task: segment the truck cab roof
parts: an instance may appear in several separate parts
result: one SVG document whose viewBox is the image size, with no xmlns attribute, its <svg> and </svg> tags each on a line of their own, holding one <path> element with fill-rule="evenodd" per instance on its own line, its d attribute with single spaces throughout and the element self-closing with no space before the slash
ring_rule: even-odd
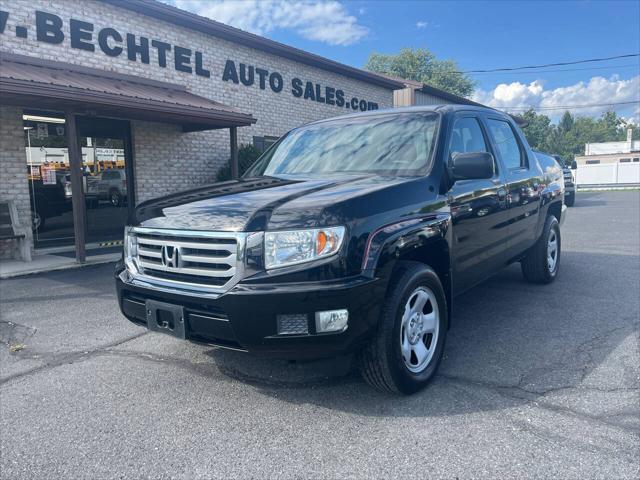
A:
<svg viewBox="0 0 640 480">
<path fill-rule="evenodd" d="M 352 118 L 373 117 L 384 115 L 394 115 L 404 113 L 412 113 L 416 114 L 425 113 L 452 114 L 461 111 L 472 111 L 480 113 L 490 113 L 513 119 L 509 115 L 489 107 L 484 107 L 471 105 L 451 104 L 444 104 L 440 105 L 432 105 L 401 107 L 373 110 L 348 114 L 312 122 L 306 125 L 314 125 L 339 121 Z"/>
</svg>

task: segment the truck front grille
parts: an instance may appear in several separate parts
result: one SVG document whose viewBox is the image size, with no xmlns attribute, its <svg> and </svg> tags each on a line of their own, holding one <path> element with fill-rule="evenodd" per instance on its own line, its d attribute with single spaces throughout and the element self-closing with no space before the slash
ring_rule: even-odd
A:
<svg viewBox="0 0 640 480">
<path fill-rule="evenodd" d="M 242 238 L 235 233 L 159 230 L 134 228 L 129 233 L 134 236 L 135 248 L 132 253 L 132 259 L 139 273 L 149 279 L 157 279 L 171 282 L 179 286 L 195 285 L 205 287 L 215 287 L 223 291 L 237 275 L 239 267 L 238 253 Z"/>
</svg>

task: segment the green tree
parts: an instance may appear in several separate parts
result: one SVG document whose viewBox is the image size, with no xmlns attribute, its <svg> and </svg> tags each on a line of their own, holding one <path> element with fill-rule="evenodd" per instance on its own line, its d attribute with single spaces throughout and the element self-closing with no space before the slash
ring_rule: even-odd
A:
<svg viewBox="0 0 640 480">
<path fill-rule="evenodd" d="M 600 118 L 582 117 L 575 117 L 568 111 L 564 113 L 557 125 L 552 124 L 546 115 L 538 114 L 532 109 L 525 112 L 522 116 L 526 123 L 523 130 L 532 148 L 552 154 L 558 154 L 565 163 L 569 163 L 578 155 L 584 154 L 585 143 L 593 143 L 617 141 L 622 141 L 626 139 L 628 127 L 634 130 L 634 138 L 638 138 L 639 126 L 634 124 L 628 124 L 613 111 L 605 112 Z"/>
<path fill-rule="evenodd" d="M 573 128 L 574 122 L 574 118 L 569 111 L 565 111 L 558 124 L 558 128 L 561 132 L 565 133 L 569 132 Z"/>
<path fill-rule="evenodd" d="M 523 129 L 523 131 L 530 145 L 534 149 L 544 151 L 547 146 L 547 142 L 553 129 L 550 118 L 545 115 L 537 114 L 532 108 L 523 114 L 522 118 L 526 123 Z"/>
<path fill-rule="evenodd" d="M 371 53 L 364 68 L 370 71 L 421 82 L 433 87 L 464 97 L 469 97 L 473 94 L 475 87 L 475 81 L 461 72 L 458 66 L 453 60 L 438 60 L 432 52 L 425 48 L 402 48 L 398 54 L 384 54 L 375 52 Z"/>
</svg>

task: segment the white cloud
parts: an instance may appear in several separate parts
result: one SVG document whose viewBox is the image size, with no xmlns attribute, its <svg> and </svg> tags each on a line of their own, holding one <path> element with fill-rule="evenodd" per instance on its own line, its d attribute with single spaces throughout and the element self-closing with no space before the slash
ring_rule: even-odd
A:
<svg viewBox="0 0 640 480">
<path fill-rule="evenodd" d="M 428 24 L 428 22 L 420 20 L 420 21 L 417 22 L 416 25 L 417 28 L 420 29 L 426 28 Z"/>
<path fill-rule="evenodd" d="M 474 100 L 493 107 L 509 111 L 516 112 L 529 107 L 540 108 L 542 112 L 551 117 L 556 117 L 563 114 L 565 109 L 551 110 L 555 107 L 562 107 L 574 105 L 607 105 L 603 107 L 567 109 L 577 115 L 598 115 L 609 109 L 608 105 L 623 102 L 640 101 L 640 75 L 627 80 L 621 80 L 616 74 L 609 78 L 595 77 L 586 82 L 579 82 L 573 85 L 545 90 L 542 81 L 537 80 L 527 84 L 516 82 L 499 84 L 492 91 L 478 90 L 474 96 Z M 636 116 L 637 122 L 638 105 L 611 105 L 614 110 Z"/>
<path fill-rule="evenodd" d="M 349 13 L 344 4 L 337 0 L 288 0 L 284 1 L 266 0 L 164 0 L 177 7 L 256 34 L 263 35 L 278 29 L 291 30 L 307 39 L 319 41 L 331 45 L 351 45 L 365 38 L 369 32 L 368 28 L 360 24 L 357 17 Z"/>
</svg>

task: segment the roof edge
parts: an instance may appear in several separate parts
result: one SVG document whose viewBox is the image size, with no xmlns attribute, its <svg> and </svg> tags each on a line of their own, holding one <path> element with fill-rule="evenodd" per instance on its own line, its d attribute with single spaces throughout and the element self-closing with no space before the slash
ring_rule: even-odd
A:
<svg viewBox="0 0 640 480">
<path fill-rule="evenodd" d="M 487 106 L 474 101 L 464 97 L 433 87 L 426 84 L 422 84 L 422 87 L 416 89 L 424 93 L 425 93 L 443 98 L 447 100 L 454 101 L 460 104 L 471 105 L 482 107 L 487 107 Z"/>
<path fill-rule="evenodd" d="M 133 92 L 128 93 L 121 88 L 131 84 L 140 90 L 141 83 L 136 77 L 53 61 L 27 56 L 3 53 L 0 57 L 0 103 L 10 103 L 22 99 L 41 98 L 59 100 L 61 104 L 84 104 L 82 108 L 92 105 L 111 108 L 120 108 L 128 119 L 131 113 L 150 115 L 151 113 L 168 115 L 175 120 L 182 119 L 184 124 L 191 124 L 195 121 L 201 124 L 215 124 L 217 129 L 235 126 L 248 126 L 258 121 L 250 114 L 244 113 L 238 109 L 190 92 L 179 86 L 162 82 L 142 82 L 142 86 L 147 86 L 146 91 L 159 93 L 160 97 L 139 97 Z M 54 73 L 53 78 L 57 79 L 63 76 L 63 72 L 85 76 L 80 78 L 84 81 L 83 86 L 65 82 L 63 77 L 59 83 L 44 81 L 34 74 L 34 68 L 48 70 Z M 104 78 L 115 82 L 117 91 L 104 89 L 104 85 L 91 85 L 91 77 Z M 23 77 L 12 75 L 10 64 L 32 67 L 32 70 L 23 71 Z M 189 104 L 177 97 L 185 95 L 206 100 L 206 105 Z M 165 100 L 168 98 L 175 98 L 174 101 Z"/>
<path fill-rule="evenodd" d="M 487 107 L 487 106 L 469 99 L 446 91 L 429 85 L 420 81 L 412 80 L 386 74 L 377 74 L 389 79 L 397 81 L 403 84 L 404 88 L 409 88 L 447 100 L 452 101 L 458 104 L 471 105 L 482 107 Z"/>
<path fill-rule="evenodd" d="M 178 91 L 187 92 L 186 86 L 127 74 L 106 70 L 98 69 L 70 63 L 46 59 L 29 55 L 16 54 L 2 51 L 0 54 L 0 61 L 4 61 L 42 67 L 53 69 L 70 71 L 76 73 L 107 78 L 115 80 L 124 81 L 141 85 Z"/>
<path fill-rule="evenodd" d="M 309 52 L 244 31 L 155 0 L 99 0 L 105 3 L 197 31 L 269 53 L 325 70 L 394 90 L 405 87 L 403 83 L 360 69 L 343 64 Z"/>
</svg>

